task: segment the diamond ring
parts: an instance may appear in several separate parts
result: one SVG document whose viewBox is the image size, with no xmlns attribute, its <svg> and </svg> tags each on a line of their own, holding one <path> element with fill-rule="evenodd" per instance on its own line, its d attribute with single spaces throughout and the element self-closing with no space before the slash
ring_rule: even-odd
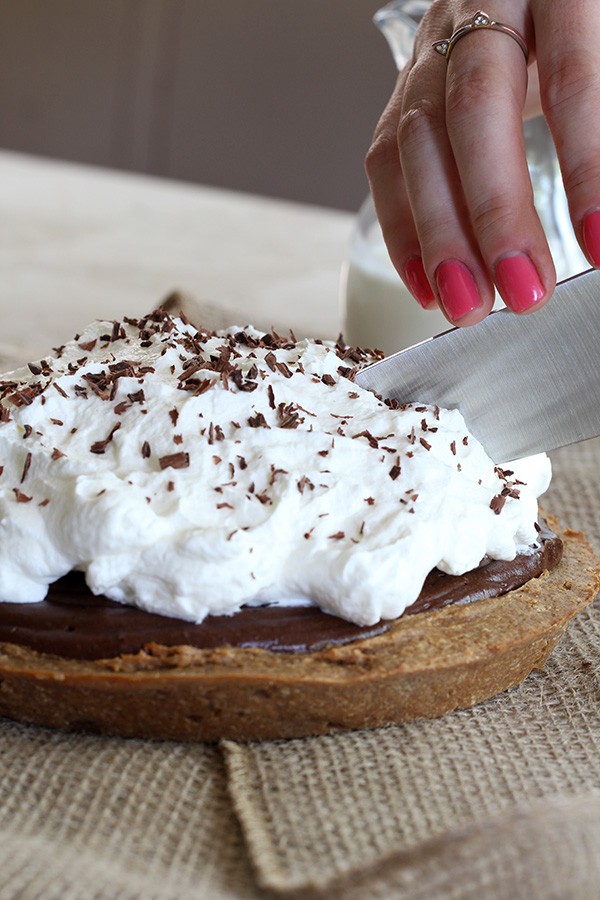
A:
<svg viewBox="0 0 600 900">
<path fill-rule="evenodd" d="M 527 45 L 522 35 L 510 26 L 495 21 L 486 13 L 479 9 L 468 22 L 458 27 L 450 37 L 433 43 L 433 48 L 448 61 L 455 46 L 460 39 L 478 30 L 491 29 L 507 35 L 517 43 L 521 49 L 527 63 L 529 55 Z"/>
</svg>

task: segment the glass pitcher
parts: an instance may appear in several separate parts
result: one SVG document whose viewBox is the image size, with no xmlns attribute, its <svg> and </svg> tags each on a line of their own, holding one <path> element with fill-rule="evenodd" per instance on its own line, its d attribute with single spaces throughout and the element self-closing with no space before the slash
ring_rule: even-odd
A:
<svg viewBox="0 0 600 900">
<path fill-rule="evenodd" d="M 390 262 L 371 198 L 367 197 L 359 212 L 342 269 L 340 297 L 344 337 L 351 344 L 380 348 L 387 354 L 397 351 L 451 327 L 440 310 L 423 310 L 410 294 Z M 573 232 L 553 141 L 544 118 L 539 116 L 524 122 L 525 142 L 536 207 L 550 247 L 559 281 L 589 267 L 578 245 Z M 374 22 L 386 37 L 399 70 L 407 63 L 411 56 L 416 29 L 431 0 L 393 0 L 375 14 Z"/>
</svg>

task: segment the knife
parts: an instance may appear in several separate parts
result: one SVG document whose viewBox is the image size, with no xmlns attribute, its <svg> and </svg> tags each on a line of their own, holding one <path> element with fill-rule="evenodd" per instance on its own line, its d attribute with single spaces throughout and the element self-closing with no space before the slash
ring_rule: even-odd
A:
<svg viewBox="0 0 600 900">
<path fill-rule="evenodd" d="M 531 315 L 519 316 L 506 309 L 495 311 L 477 325 L 464 328 L 454 328 L 375 363 L 358 372 L 354 380 L 361 387 L 402 403 L 417 402 L 459 410 L 472 434 L 478 439 L 494 462 L 504 462 L 580 441 L 600 434 L 600 271 L 593 269 L 559 283 L 553 297 L 543 308 Z"/>
</svg>

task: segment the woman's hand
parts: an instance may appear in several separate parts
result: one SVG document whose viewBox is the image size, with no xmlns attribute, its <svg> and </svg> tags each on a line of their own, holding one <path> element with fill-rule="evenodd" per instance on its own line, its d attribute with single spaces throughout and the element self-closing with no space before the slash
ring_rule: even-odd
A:
<svg viewBox="0 0 600 900">
<path fill-rule="evenodd" d="M 439 305 L 452 324 L 470 325 L 484 318 L 493 306 L 495 285 L 507 306 L 519 314 L 540 309 L 553 293 L 556 277 L 548 245 L 535 210 L 522 133 L 522 116 L 532 112 L 537 88 L 536 63 L 542 109 L 554 136 L 575 233 L 591 264 L 600 266 L 600 17 L 596 0 L 486 0 L 485 13 L 521 33 L 529 50 L 530 78 L 522 48 L 509 35 L 484 27 L 457 41 L 448 62 L 432 47 L 433 42 L 450 36 L 459 26 L 471 20 L 476 10 L 467 0 L 435 0 L 418 29 L 413 60 L 400 74 L 393 94 L 378 125 L 365 163 L 377 212 L 390 256 L 400 276 L 423 307 Z"/>
</svg>

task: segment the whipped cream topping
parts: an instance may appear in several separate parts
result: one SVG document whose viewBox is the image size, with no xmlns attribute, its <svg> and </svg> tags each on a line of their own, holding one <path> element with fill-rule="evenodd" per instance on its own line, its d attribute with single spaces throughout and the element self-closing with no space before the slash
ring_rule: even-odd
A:
<svg viewBox="0 0 600 900">
<path fill-rule="evenodd" d="M 71 570 L 83 570 L 91 592 L 159 614 L 200 622 L 206 615 L 236 612 L 243 605 L 300 597 L 360 625 L 398 616 L 418 597 L 426 575 L 435 567 L 453 575 L 475 568 L 484 556 L 508 560 L 536 541 L 537 498 L 550 484 L 550 464 L 545 454 L 497 467 L 466 428 L 460 413 L 423 405 L 385 402 L 352 382 L 357 368 L 374 360 L 369 353 L 337 344 L 267 335 L 248 327 L 210 333 L 160 312 L 143 319 L 96 323 L 42 361 L 0 377 L 0 601 L 35 602 L 44 599 L 49 584 Z"/>
</svg>

